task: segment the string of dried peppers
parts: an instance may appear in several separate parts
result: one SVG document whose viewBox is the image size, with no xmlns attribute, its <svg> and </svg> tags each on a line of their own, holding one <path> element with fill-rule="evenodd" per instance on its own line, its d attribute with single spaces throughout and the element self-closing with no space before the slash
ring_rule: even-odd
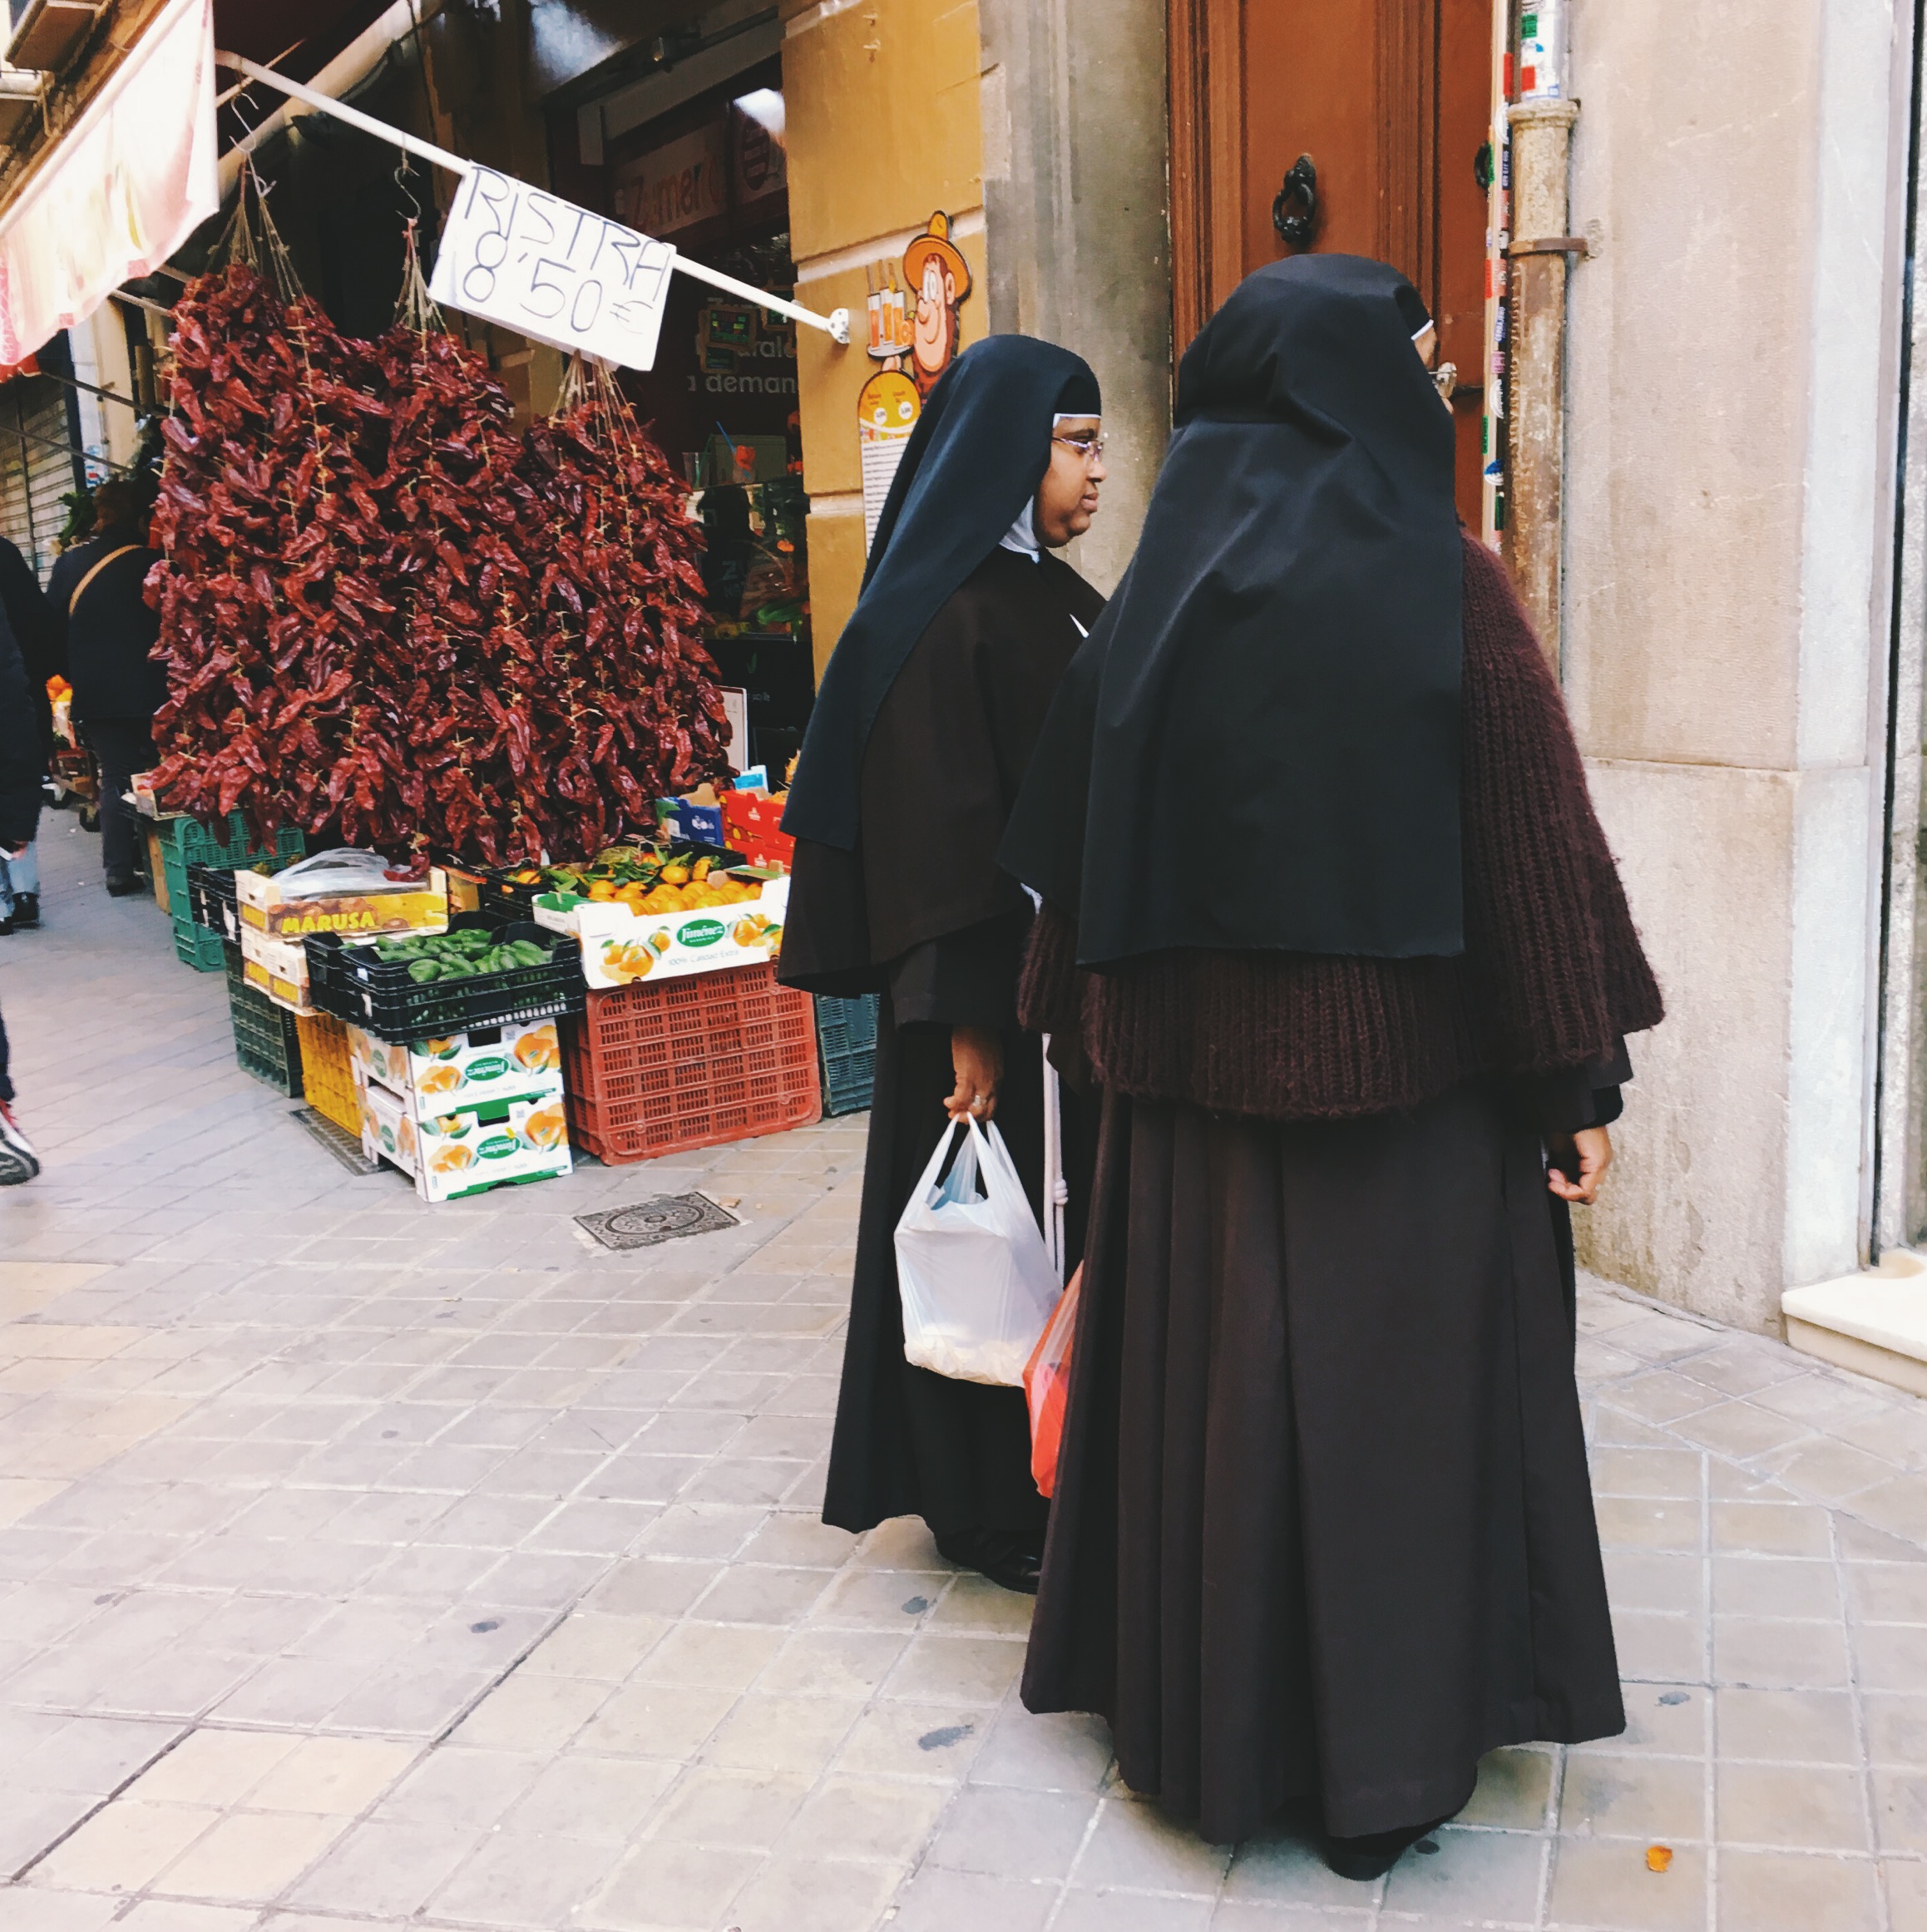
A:
<svg viewBox="0 0 1927 1932">
<path fill-rule="evenodd" d="M 424 862 L 430 855 L 489 862 L 588 859 L 613 836 L 652 825 L 654 799 L 722 774 L 724 724 L 714 665 L 700 645 L 699 528 L 687 516 L 680 485 L 611 382 L 593 382 L 576 405 L 516 434 L 509 399 L 481 360 L 437 327 L 398 324 L 373 344 L 343 338 L 306 298 L 282 299 L 247 262 L 233 262 L 190 285 L 175 308 L 175 370 L 149 598 L 159 610 L 170 695 L 156 722 L 161 802 L 208 818 L 240 807 L 260 837 L 286 823 Z"/>
</svg>

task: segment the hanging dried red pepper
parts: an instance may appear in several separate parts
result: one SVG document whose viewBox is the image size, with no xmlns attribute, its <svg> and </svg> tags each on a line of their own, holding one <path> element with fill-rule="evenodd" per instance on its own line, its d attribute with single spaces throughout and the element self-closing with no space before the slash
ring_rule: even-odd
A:
<svg viewBox="0 0 1927 1932">
<path fill-rule="evenodd" d="M 589 857 L 614 834 L 651 824 L 655 798 L 722 774 L 724 724 L 714 666 L 699 642 L 700 535 L 666 462 L 605 377 L 564 415 L 515 436 L 509 398 L 484 366 L 422 307 L 372 345 L 342 338 L 305 298 L 282 299 L 250 264 L 235 264 L 190 285 L 176 309 L 175 363 L 150 599 L 159 608 L 170 696 L 156 719 L 162 802 L 207 817 L 240 806 L 263 838 L 281 823 L 412 857 L 507 861 Z"/>
</svg>

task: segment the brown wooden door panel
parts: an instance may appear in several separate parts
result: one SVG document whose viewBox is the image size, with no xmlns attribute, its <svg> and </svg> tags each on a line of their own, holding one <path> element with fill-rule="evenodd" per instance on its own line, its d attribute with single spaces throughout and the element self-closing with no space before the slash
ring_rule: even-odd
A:
<svg viewBox="0 0 1927 1932">
<path fill-rule="evenodd" d="M 1487 198 L 1475 175 L 1476 157 L 1489 137 L 1491 116 L 1491 0 L 1440 0 L 1440 74 L 1436 173 L 1439 243 L 1435 284 L 1426 294 L 1440 327 L 1441 354 L 1458 365 L 1462 382 L 1481 383 Z"/>
<path fill-rule="evenodd" d="M 1310 152 L 1317 167 L 1322 216 L 1316 246 L 1322 251 L 1361 254 L 1391 262 L 1425 291 L 1433 281 L 1435 50 L 1440 0 L 1329 0 L 1324 4 L 1292 4 L 1290 0 L 1246 0 L 1243 9 L 1243 184 L 1246 271 L 1287 252 L 1271 221 L 1271 203 L 1286 170 L 1301 152 Z"/>
<path fill-rule="evenodd" d="M 1179 348 L 1243 274 L 1288 252 L 1272 224 L 1272 203 L 1286 172 L 1302 153 L 1316 165 L 1322 215 L 1314 248 L 1371 256 L 1395 264 L 1419 288 L 1440 324 L 1441 356 L 1459 367 L 1459 497 L 1462 515 L 1478 524 L 1486 206 L 1473 166 L 1489 126 L 1492 0 L 1170 0 L 1174 314 Z"/>
<path fill-rule="evenodd" d="M 1337 0 L 1304 9 L 1275 0 L 1248 0 L 1243 11 L 1243 153 L 1241 158 L 1243 269 L 1248 272 L 1287 253 L 1272 220 L 1272 202 L 1287 170 L 1301 153 L 1310 153 L 1317 166 L 1322 212 L 1317 246 L 1325 251 L 1379 254 L 1387 183 L 1381 146 L 1371 133 L 1376 118 L 1372 28 L 1381 0 Z"/>
<path fill-rule="evenodd" d="M 1457 442 L 1455 495 L 1460 515 L 1475 531 L 1482 522 L 1485 257 L 1488 200 L 1476 174 L 1476 157 L 1490 136 L 1491 121 L 1492 0 L 1439 0 L 1438 111 L 1435 158 L 1438 244 L 1435 287 L 1426 294 L 1440 328 L 1441 358 L 1455 363 L 1460 375 L 1455 404 Z"/>
</svg>

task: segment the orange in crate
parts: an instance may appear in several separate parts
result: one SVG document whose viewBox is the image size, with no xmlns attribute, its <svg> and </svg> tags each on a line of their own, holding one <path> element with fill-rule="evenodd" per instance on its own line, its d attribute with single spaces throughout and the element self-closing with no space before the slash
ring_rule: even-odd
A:
<svg viewBox="0 0 1927 1932">
<path fill-rule="evenodd" d="M 362 1129 L 362 1109 L 353 1079 L 345 1023 L 326 1015 L 298 1015 L 304 1097 L 315 1109 L 344 1131 L 358 1137 Z"/>
<path fill-rule="evenodd" d="M 576 1144 L 608 1164 L 641 1160 L 812 1124 L 822 1114 L 813 1010 L 810 995 L 777 985 L 773 966 L 760 964 L 590 993 L 585 1013 L 562 1021 L 565 1080 L 569 1128 Z"/>
</svg>

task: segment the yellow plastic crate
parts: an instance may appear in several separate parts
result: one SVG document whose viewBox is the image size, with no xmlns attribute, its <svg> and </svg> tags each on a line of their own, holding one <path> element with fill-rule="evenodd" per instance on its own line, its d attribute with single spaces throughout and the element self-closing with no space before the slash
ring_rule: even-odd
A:
<svg viewBox="0 0 1927 1932">
<path fill-rule="evenodd" d="M 304 1082 L 306 1099 L 319 1113 L 347 1132 L 359 1135 L 362 1125 L 360 1102 L 353 1076 L 346 1025 L 342 1020 L 325 1015 L 298 1016 Z"/>
</svg>

